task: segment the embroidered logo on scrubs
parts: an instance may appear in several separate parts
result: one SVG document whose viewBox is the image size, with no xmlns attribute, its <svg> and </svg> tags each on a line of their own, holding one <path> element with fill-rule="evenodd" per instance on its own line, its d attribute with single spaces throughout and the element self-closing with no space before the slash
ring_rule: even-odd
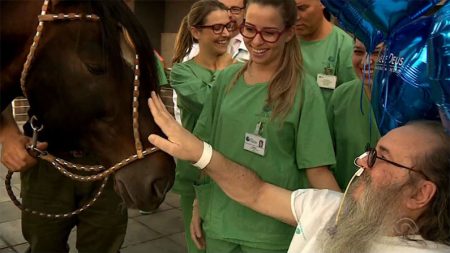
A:
<svg viewBox="0 0 450 253">
<path fill-rule="evenodd" d="M 261 112 L 257 113 L 256 116 L 261 118 L 261 121 L 267 123 L 271 115 L 272 108 L 268 105 L 264 105 L 264 107 L 263 107 Z"/>
<path fill-rule="evenodd" d="M 303 232 L 303 228 L 299 226 L 297 226 L 295 233 L 298 234 L 302 234 Z"/>
<path fill-rule="evenodd" d="M 335 66 L 335 57 L 333 56 L 329 56 L 327 60 L 328 60 L 326 64 L 326 68 L 325 66 L 323 73 L 321 74 L 328 75 L 334 75 L 334 71 L 333 66 Z"/>
<path fill-rule="evenodd" d="M 319 87 L 329 89 L 333 89 L 333 91 L 336 87 L 337 80 L 337 76 L 334 75 L 334 71 L 333 67 L 334 65 L 335 59 L 333 56 L 329 56 L 327 65 L 324 68 L 323 73 L 319 73 L 317 74 L 317 78 L 316 80 Z"/>
<path fill-rule="evenodd" d="M 300 236 L 300 235 L 302 236 L 304 240 L 307 240 L 302 226 L 300 221 L 299 221 L 295 231 L 295 234 Z"/>
</svg>

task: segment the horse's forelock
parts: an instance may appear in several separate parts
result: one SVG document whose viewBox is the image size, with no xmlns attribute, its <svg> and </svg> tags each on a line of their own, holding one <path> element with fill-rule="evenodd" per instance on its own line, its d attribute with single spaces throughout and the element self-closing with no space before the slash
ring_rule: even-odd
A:
<svg viewBox="0 0 450 253">
<path fill-rule="evenodd" d="M 141 75 L 141 83 L 146 84 L 147 85 L 141 85 L 141 91 L 145 94 L 149 94 L 149 91 L 158 89 L 158 77 L 156 69 L 156 62 L 153 53 L 153 49 L 145 30 L 125 3 L 121 0 L 107 0 L 97 1 L 93 0 L 91 4 L 95 12 L 101 17 L 105 38 L 107 42 L 107 48 L 113 57 L 120 57 L 117 53 L 121 50 L 119 40 L 121 30 L 119 25 L 125 28 L 128 32 L 136 48 L 136 51 L 139 55 Z M 114 43 L 109 43 L 110 41 L 114 41 Z"/>
<path fill-rule="evenodd" d="M 116 78 L 122 78 L 121 74 L 124 62 L 120 55 L 116 52 L 121 52 L 120 41 L 121 26 L 127 30 L 136 48 L 136 51 L 139 55 L 141 75 L 141 83 L 147 84 L 140 87 L 143 94 L 149 94 L 151 90 L 158 91 L 159 78 L 157 74 L 156 61 L 153 52 L 153 48 L 145 30 L 126 4 L 121 0 L 91 0 L 87 1 L 69 0 L 51 0 L 51 3 L 55 3 L 55 7 L 64 8 L 64 6 L 77 5 L 86 13 L 90 12 L 94 13 L 100 17 L 102 29 L 103 45 L 107 53 L 104 55 L 109 57 L 108 61 L 116 63 L 111 66 L 112 74 L 117 75 Z"/>
<path fill-rule="evenodd" d="M 97 7 L 100 11 L 98 13 L 103 19 L 111 21 L 103 23 L 105 31 L 117 28 L 117 24 L 120 24 L 129 34 L 133 43 L 134 43 L 136 51 L 139 56 L 140 68 L 140 92 L 139 101 L 141 108 L 139 114 L 140 115 L 139 120 L 141 126 L 139 130 L 141 133 L 141 140 L 145 146 L 149 145 L 145 138 L 149 133 L 149 131 L 155 132 L 159 130 L 154 123 L 150 123 L 152 118 L 148 109 L 146 109 L 147 100 L 151 91 L 158 91 L 159 79 L 156 68 L 156 61 L 150 41 L 145 30 L 126 4 L 120 0 L 106 0 L 102 1 L 94 1 L 93 7 L 97 12 Z M 114 56 L 114 52 L 119 52 L 120 48 L 120 44 L 113 44 L 113 48 L 109 48 Z M 109 42 L 108 34 L 105 35 Z M 114 39 L 117 43 L 119 40 Z"/>
</svg>

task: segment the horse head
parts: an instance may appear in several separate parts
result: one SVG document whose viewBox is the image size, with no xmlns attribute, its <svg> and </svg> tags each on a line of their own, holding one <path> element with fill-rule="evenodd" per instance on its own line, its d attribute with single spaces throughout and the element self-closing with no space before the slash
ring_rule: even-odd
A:
<svg viewBox="0 0 450 253">
<path fill-rule="evenodd" d="M 44 24 L 42 30 L 25 75 L 21 71 L 27 55 L 22 52 L 28 52 L 38 25 L 36 14 L 40 14 L 40 1 L 8 1 L 2 3 L 1 44 L 1 52 L 11 52 L 2 61 L 1 77 L 2 109 L 15 97 L 20 95 L 23 91 L 29 100 L 31 113 L 37 117 L 44 127 L 39 140 L 49 142 L 48 151 L 64 157 L 70 161 L 70 154 L 75 150 L 79 154 L 95 155 L 102 166 L 109 167 L 128 157 L 136 154 L 137 142 L 141 142 L 144 150 L 150 146 L 146 138 L 151 132 L 161 134 L 147 107 L 147 100 L 152 90 L 158 91 L 158 79 L 155 60 L 150 43 L 143 28 L 123 2 L 117 0 L 95 1 L 70 1 L 58 0 L 48 5 L 48 12 L 55 15 L 40 15 L 40 21 Z M 116 190 L 129 207 L 143 209 L 154 209 L 163 201 L 165 194 L 173 184 L 174 170 L 174 160 L 160 150 L 123 167 L 114 174 Z M 135 54 L 139 56 L 135 71 Z M 74 14 L 85 14 L 78 18 L 74 18 Z M 22 90 L 19 84 L 20 77 L 23 81 Z M 57 13 L 63 13 L 69 16 L 65 18 Z M 136 80 L 141 84 L 134 89 Z"/>
</svg>

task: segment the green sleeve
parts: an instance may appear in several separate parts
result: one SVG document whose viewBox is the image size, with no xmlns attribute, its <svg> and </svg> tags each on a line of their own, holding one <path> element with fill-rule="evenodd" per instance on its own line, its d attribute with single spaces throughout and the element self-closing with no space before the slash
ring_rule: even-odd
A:
<svg viewBox="0 0 450 253">
<path fill-rule="evenodd" d="M 330 165 L 335 163 L 335 158 L 329 128 L 327 121 L 324 102 L 319 88 L 316 84 L 314 79 L 309 76 L 305 76 L 302 86 L 303 91 L 303 103 L 301 111 L 301 115 L 299 121 L 299 132 L 297 135 L 297 159 L 299 168 L 302 169 Z"/>
<path fill-rule="evenodd" d="M 219 117 L 222 102 L 226 92 L 228 86 L 235 77 L 236 73 L 243 67 L 243 63 L 239 63 L 231 65 L 222 71 L 215 72 L 215 82 L 210 94 L 206 100 L 202 111 L 193 132 L 197 137 L 210 144 L 214 146 L 214 140 L 213 135 L 217 132 L 218 122 L 217 117 Z"/>
<path fill-rule="evenodd" d="M 213 86 L 210 94 L 206 100 L 202 111 L 193 132 L 196 136 L 206 142 L 212 144 L 213 139 L 211 135 L 214 133 L 214 129 L 216 129 L 217 122 L 216 118 L 219 114 L 221 101 L 222 101 L 222 96 L 221 96 L 224 84 L 219 80 L 221 80 L 220 73 L 214 86 Z"/>
<path fill-rule="evenodd" d="M 353 48 L 353 43 L 351 38 L 346 34 L 345 33 L 344 41 L 343 39 L 341 50 L 339 50 L 338 57 L 337 73 L 336 73 L 339 79 L 338 81 L 337 79 L 338 84 L 340 84 L 351 81 L 357 78 L 356 74 L 353 68 L 352 62 Z"/>
<path fill-rule="evenodd" d="M 177 63 L 173 68 L 170 76 L 171 81 L 171 85 L 177 93 L 178 99 L 178 103 L 179 107 L 189 108 L 189 111 L 196 115 L 200 114 L 203 107 L 204 103 L 210 92 L 212 86 L 212 82 L 206 82 L 196 75 L 189 65 L 185 63 Z"/>
<path fill-rule="evenodd" d="M 340 96 L 336 95 L 340 92 L 340 89 L 336 89 L 333 93 L 329 101 L 327 109 L 327 118 L 331 137 L 333 145 L 333 150 L 336 151 L 336 139 L 335 120 L 335 106 L 340 102 L 336 99 Z M 331 169 L 335 174 L 336 170 L 336 162 L 335 164 L 331 166 Z M 338 158 L 335 152 L 336 160 L 338 159 Z"/>
<path fill-rule="evenodd" d="M 164 86 L 169 84 L 165 73 L 164 68 L 161 61 L 157 58 L 159 57 L 155 57 L 155 58 L 157 65 L 157 69 L 159 81 L 160 86 Z"/>
<path fill-rule="evenodd" d="M 330 133 L 333 143 L 333 147 L 335 144 L 335 139 L 334 120 L 335 115 L 334 111 L 336 100 L 336 95 L 334 95 L 338 92 L 336 89 L 334 93 L 333 91 L 333 94 L 330 99 L 328 105 L 326 112 L 327 112 L 327 119 L 330 131 Z"/>
</svg>

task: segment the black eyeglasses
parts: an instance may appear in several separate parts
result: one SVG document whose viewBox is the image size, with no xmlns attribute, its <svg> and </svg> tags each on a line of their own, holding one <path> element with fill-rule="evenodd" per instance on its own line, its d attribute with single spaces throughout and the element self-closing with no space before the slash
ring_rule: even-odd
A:
<svg viewBox="0 0 450 253">
<path fill-rule="evenodd" d="M 247 24 L 246 25 L 244 21 L 240 28 L 240 32 L 243 37 L 249 39 L 254 39 L 259 33 L 262 40 L 269 43 L 274 43 L 278 41 L 283 33 L 287 30 L 285 28 L 281 31 L 278 30 L 273 28 L 268 28 L 260 30 L 258 30 L 255 26 Z"/>
<path fill-rule="evenodd" d="M 243 9 L 245 9 L 245 7 L 234 6 L 230 6 L 232 7 L 228 8 L 228 11 L 232 14 L 240 14 Z"/>
<path fill-rule="evenodd" d="M 414 170 L 412 167 L 410 167 L 394 162 L 382 157 L 378 156 L 377 153 L 376 149 L 368 147 L 366 150 L 365 156 L 361 156 L 357 158 L 356 158 L 354 162 L 356 166 L 361 167 L 361 166 L 357 164 L 357 160 L 363 158 L 367 155 L 367 164 L 368 168 L 372 169 L 376 162 L 377 158 L 397 167 L 403 168 L 408 170 L 419 174 L 423 176 L 425 179 L 430 180 L 428 176 L 427 176 L 421 171 Z"/>
<path fill-rule="evenodd" d="M 200 28 L 208 28 L 212 30 L 214 34 L 220 34 L 223 32 L 224 28 L 226 28 L 228 32 L 232 32 L 236 30 L 237 28 L 236 22 L 234 21 L 230 21 L 230 22 L 226 24 L 222 24 L 204 25 L 197 25 L 193 27 Z"/>
</svg>

